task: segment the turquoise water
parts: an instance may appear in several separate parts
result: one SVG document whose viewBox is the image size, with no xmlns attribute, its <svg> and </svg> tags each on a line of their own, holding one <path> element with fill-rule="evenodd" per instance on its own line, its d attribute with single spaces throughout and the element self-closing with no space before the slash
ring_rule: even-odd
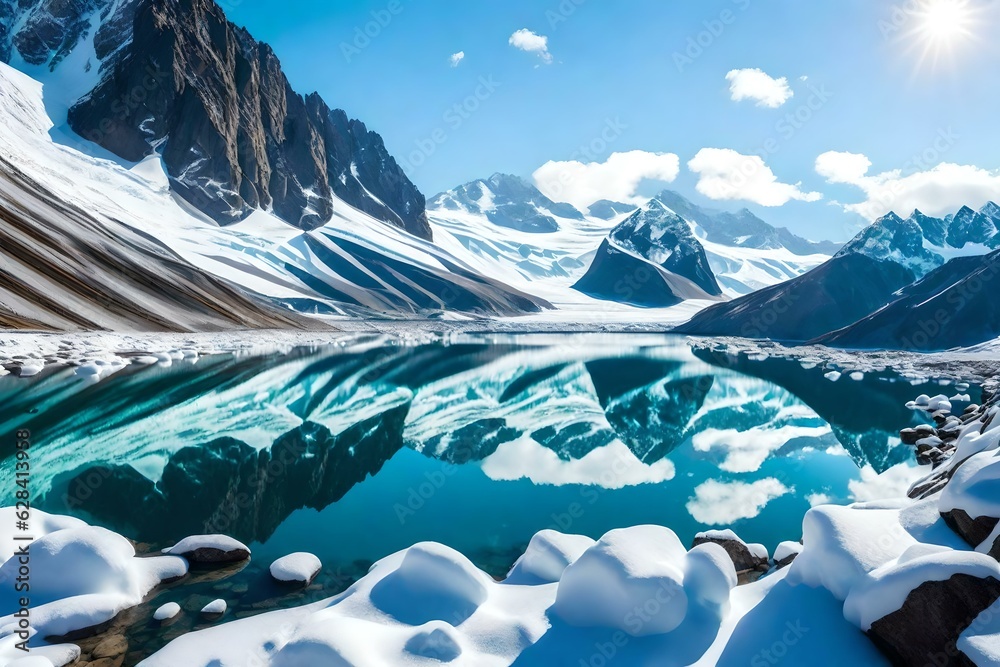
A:
<svg viewBox="0 0 1000 667">
<path fill-rule="evenodd" d="M 254 357 L 208 356 L 197 363 L 129 370 L 93 385 L 64 372 L 28 380 L 3 378 L 0 428 L 30 427 L 34 434 L 35 492 L 41 509 L 74 514 L 158 546 L 202 530 L 226 531 L 256 546 L 261 558 L 302 549 L 335 561 L 374 560 L 421 540 L 441 541 L 484 561 L 510 559 L 538 529 L 551 528 L 598 537 L 611 528 L 646 523 L 667 524 L 688 542 L 698 530 L 724 525 L 768 546 L 797 537 L 802 514 L 816 498 L 848 503 L 858 495 L 849 485 L 902 464 L 913 465 L 910 449 L 898 445 L 897 430 L 919 419 L 902 404 L 919 393 L 956 393 L 937 384 L 914 385 L 887 372 L 830 383 L 824 366 L 807 369 L 795 361 L 695 354 L 683 341 L 666 336 L 573 336 L 473 339 L 418 347 L 370 336 L 338 346 Z"/>
<path fill-rule="evenodd" d="M 692 350 L 683 339 L 661 336 L 569 336 L 468 338 L 431 345 L 407 345 L 380 337 L 360 337 L 345 344 L 258 356 L 219 355 L 167 367 L 130 368 L 95 384 L 64 370 L 29 379 L 0 378 L 0 432 L 31 429 L 35 506 L 51 512 L 72 514 L 123 533 L 152 551 L 190 534 L 225 532 L 252 545 L 254 562 L 223 585 L 213 582 L 162 591 L 149 605 L 174 599 L 194 607 L 203 596 L 226 596 L 237 615 L 324 597 L 347 587 L 374 561 L 419 541 L 448 543 L 493 575 L 502 576 L 536 531 L 547 528 L 597 537 L 614 528 L 650 523 L 668 525 L 688 544 L 699 530 L 728 527 L 772 550 L 780 541 L 800 539 L 802 514 L 815 502 L 847 503 L 884 489 L 903 488 L 914 473 L 912 451 L 898 442 L 898 430 L 920 419 L 903 404 L 920 393 L 959 393 L 935 382 L 913 384 L 889 371 L 832 382 L 823 377 L 831 368 L 781 359 L 758 359 Z M 312 590 L 295 594 L 264 588 L 265 568 L 274 558 L 296 551 L 312 551 L 324 561 L 324 576 Z M 11 461 L 7 450 L 0 487 L 10 490 Z M 158 645 L 171 636 L 160 633 L 147 639 Z"/>
</svg>

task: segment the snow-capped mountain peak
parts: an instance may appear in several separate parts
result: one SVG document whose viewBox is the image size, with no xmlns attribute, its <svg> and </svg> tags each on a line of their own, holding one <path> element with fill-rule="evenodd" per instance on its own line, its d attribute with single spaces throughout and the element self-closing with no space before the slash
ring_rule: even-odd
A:
<svg viewBox="0 0 1000 667">
<path fill-rule="evenodd" d="M 293 91 L 273 50 L 228 20 L 221 6 L 211 0 L 0 0 L 0 59 L 47 84 L 47 105 L 52 111 L 50 92 L 59 99 L 56 125 L 68 124 L 77 135 L 134 164 L 155 153 L 163 159 L 173 192 L 219 224 L 235 224 L 263 209 L 295 227 L 311 231 L 334 220 L 339 201 L 423 239 L 431 239 L 423 197 L 389 153 L 378 135 L 340 110 L 330 108 L 318 95 L 300 96 Z M 126 103 L 138 90 L 143 94 L 142 104 Z"/>
<path fill-rule="evenodd" d="M 875 259 L 892 261 L 913 271 L 918 278 L 942 266 L 950 259 L 955 257 L 984 254 L 1000 246 L 1000 216 L 995 215 L 1000 209 L 991 201 L 978 212 L 965 205 L 957 213 L 941 218 L 930 217 L 917 209 L 905 220 L 894 212 L 884 215 L 862 231 L 844 247 L 838 255 L 857 253 L 864 254 Z"/>
<path fill-rule="evenodd" d="M 552 233 L 561 229 L 560 220 L 583 221 L 585 216 L 570 204 L 553 202 L 532 185 L 520 177 L 500 173 L 496 173 L 487 179 L 476 180 L 440 194 L 428 201 L 428 210 L 445 212 L 462 212 L 487 217 L 494 225 L 523 232 L 538 233 Z"/>
</svg>

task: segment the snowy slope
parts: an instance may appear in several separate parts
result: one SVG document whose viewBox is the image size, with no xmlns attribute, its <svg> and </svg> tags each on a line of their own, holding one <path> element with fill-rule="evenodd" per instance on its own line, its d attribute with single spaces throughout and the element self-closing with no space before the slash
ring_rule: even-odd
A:
<svg viewBox="0 0 1000 667">
<path fill-rule="evenodd" d="M 446 310 L 492 315 L 510 315 L 541 310 L 546 304 L 477 273 L 471 265 L 428 242 L 415 238 L 335 199 L 333 218 L 327 226 L 307 234 L 260 210 L 236 225 L 221 227 L 188 207 L 172 194 L 160 159 L 154 155 L 138 163 L 126 163 L 53 124 L 46 109 L 52 96 L 48 87 L 0 63 L 0 157 L 16 165 L 29 178 L 41 184 L 59 200 L 72 203 L 105 223 L 121 224 L 155 239 L 189 264 L 247 290 L 303 312 L 336 315 L 367 314 L 415 314 Z"/>
<path fill-rule="evenodd" d="M 562 310 L 592 309 L 596 312 L 644 312 L 627 306 L 592 298 L 572 289 L 590 266 L 600 245 L 616 227 L 633 213 L 628 211 L 606 220 L 581 214 L 571 217 L 560 216 L 548 208 L 540 208 L 537 212 L 552 219 L 558 227 L 557 231 L 546 233 L 520 231 L 493 223 L 490 218 L 492 198 L 477 200 L 474 206 L 460 196 L 476 186 L 488 185 L 488 181 L 478 181 L 440 195 L 429 201 L 428 212 L 437 243 L 481 271 L 550 301 Z M 762 249 L 727 245 L 709 241 L 706 231 L 689 218 L 685 218 L 707 255 L 712 270 L 725 296 L 736 297 L 794 278 L 825 262 L 830 257 L 824 254 L 798 255 L 782 247 Z M 695 309 L 709 305 L 709 300 L 690 304 Z"/>
</svg>

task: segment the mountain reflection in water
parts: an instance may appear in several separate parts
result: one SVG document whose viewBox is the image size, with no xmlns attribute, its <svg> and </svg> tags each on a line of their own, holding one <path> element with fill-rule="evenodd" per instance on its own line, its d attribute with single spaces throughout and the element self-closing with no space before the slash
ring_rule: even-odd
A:
<svg viewBox="0 0 1000 667">
<path fill-rule="evenodd" d="M 247 542 L 266 543 L 276 534 L 307 547 L 328 529 L 347 542 L 369 544 L 369 551 L 350 556 L 377 558 L 420 539 L 461 542 L 465 547 L 513 551 L 539 528 L 554 527 L 598 534 L 608 528 L 656 520 L 668 522 L 682 535 L 722 523 L 743 522 L 749 538 L 781 529 L 792 538 L 811 497 L 850 502 L 852 485 L 911 460 L 910 451 L 898 443 L 898 429 L 919 419 L 903 405 L 919 393 L 940 393 L 942 386 L 915 386 L 888 371 L 834 383 L 823 378 L 828 369 L 785 359 L 756 360 L 692 349 L 683 340 L 667 336 L 563 336 L 475 339 L 449 344 L 405 345 L 384 337 L 361 337 L 329 347 L 253 357 L 213 356 L 171 367 L 130 368 L 95 384 L 78 380 L 68 370 L 31 380 L 0 378 L 0 433 L 32 429 L 37 506 L 49 512 L 74 514 L 157 546 L 194 533 L 227 533 Z M 606 508 L 573 518 L 573 503 L 586 507 L 597 496 Z M 12 477 L 9 450 L 0 477 Z M 366 505 L 349 510 L 352 493 Z"/>
</svg>

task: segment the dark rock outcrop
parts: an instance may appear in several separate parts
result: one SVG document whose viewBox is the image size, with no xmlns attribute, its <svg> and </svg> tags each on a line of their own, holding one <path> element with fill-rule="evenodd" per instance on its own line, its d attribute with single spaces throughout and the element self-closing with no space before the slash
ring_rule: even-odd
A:
<svg viewBox="0 0 1000 667">
<path fill-rule="evenodd" d="M 973 519 L 965 510 L 957 508 L 947 512 L 942 512 L 942 517 L 948 526 L 958 534 L 973 548 L 978 547 L 990 537 L 1000 520 L 1000 519 L 986 516 Z M 990 550 L 990 555 L 999 560 L 996 545 Z"/>
<path fill-rule="evenodd" d="M 944 581 L 927 581 L 911 591 L 900 609 L 876 621 L 867 634 L 886 657 L 895 665 L 913 665 L 966 666 L 974 664 L 955 647 L 960 634 L 973 623 L 978 615 L 991 606 L 1000 596 L 1000 581 L 992 577 L 983 579 L 962 574 L 957 574 Z"/>
<path fill-rule="evenodd" d="M 291 87 L 273 51 L 227 20 L 223 11 L 213 0 L 131 0 L 115 6 L 107 0 L 45 0 L 33 3 L 19 2 L 28 24 L 14 35 L 0 36 L 5 61 L 14 47 L 28 63 L 57 67 L 67 54 L 87 40 L 93 19 L 98 18 L 92 44 L 101 63 L 87 63 L 87 67 L 102 67 L 101 82 L 70 109 L 68 122 L 77 133 L 127 160 L 137 161 L 157 150 L 162 156 L 173 190 L 192 206 L 223 225 L 241 220 L 257 208 L 268 208 L 286 222 L 302 229 L 314 229 L 331 219 L 335 197 L 383 221 L 426 239 L 432 238 L 423 197 L 387 151 L 380 137 L 339 110 L 331 110 L 316 93 L 302 98 Z"/>
<path fill-rule="evenodd" d="M 854 323 L 893 300 L 893 293 L 912 282 L 915 277 L 911 270 L 893 262 L 876 260 L 862 254 L 853 253 L 838 256 L 810 272 L 786 282 L 763 289 L 730 302 L 716 305 L 704 310 L 687 323 L 675 329 L 675 333 L 699 335 L 727 335 L 787 341 L 806 341 Z"/>
<path fill-rule="evenodd" d="M 687 278 L 672 273 L 614 246 L 605 238 L 587 272 L 572 288 L 598 299 L 617 302 L 646 308 L 660 308 L 676 305 L 689 298 L 710 298 Z"/>
<path fill-rule="evenodd" d="M 193 564 L 202 565 L 226 565 L 243 562 L 249 559 L 251 555 L 250 551 L 244 548 L 235 548 L 226 550 L 214 547 L 202 546 L 188 551 L 170 551 L 171 555 L 181 556 Z"/>
<path fill-rule="evenodd" d="M 836 347 L 899 349 L 922 351 L 944 350 L 960 346 L 969 346 L 1000 337 L 1000 302 L 996 298 L 1000 277 L 1000 250 L 986 255 L 955 258 L 901 291 L 890 304 L 843 329 L 818 338 L 815 342 Z"/>
<path fill-rule="evenodd" d="M 670 272 L 689 279 L 709 295 L 720 296 L 722 292 L 711 269 L 704 249 L 694 235 L 688 223 L 655 198 L 612 230 L 608 238 L 619 247 L 623 248 Z"/>
</svg>

